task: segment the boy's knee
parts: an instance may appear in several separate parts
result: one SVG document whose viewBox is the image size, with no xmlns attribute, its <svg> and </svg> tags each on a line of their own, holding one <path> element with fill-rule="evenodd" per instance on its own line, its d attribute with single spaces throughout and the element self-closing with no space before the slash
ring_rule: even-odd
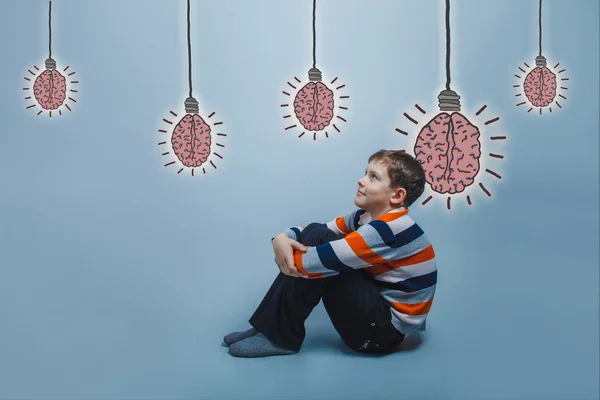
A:
<svg viewBox="0 0 600 400">
<path fill-rule="evenodd" d="M 332 231 L 328 228 L 326 224 L 314 222 L 307 225 L 301 233 L 300 237 L 298 241 L 306 246 L 315 246 L 333 241 L 338 239 L 337 235 Z"/>
</svg>

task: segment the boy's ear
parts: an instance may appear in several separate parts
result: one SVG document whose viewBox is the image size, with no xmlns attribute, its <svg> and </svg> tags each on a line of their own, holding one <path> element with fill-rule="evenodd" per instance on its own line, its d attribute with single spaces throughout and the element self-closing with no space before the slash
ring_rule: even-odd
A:
<svg viewBox="0 0 600 400">
<path fill-rule="evenodd" d="M 403 204 L 407 194 L 406 190 L 403 188 L 398 188 L 400 189 L 396 189 L 394 195 L 391 200 L 393 205 L 400 206 Z"/>
</svg>

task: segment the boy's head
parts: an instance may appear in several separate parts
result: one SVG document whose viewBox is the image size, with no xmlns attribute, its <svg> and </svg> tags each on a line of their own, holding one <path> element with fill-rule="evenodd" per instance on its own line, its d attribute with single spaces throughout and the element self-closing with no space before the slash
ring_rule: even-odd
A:
<svg viewBox="0 0 600 400">
<path fill-rule="evenodd" d="M 369 163 L 364 176 L 358 180 L 358 190 L 355 200 L 357 206 L 373 214 L 377 217 L 395 208 L 402 207 L 408 207 L 423 194 L 425 185 L 425 172 L 420 162 L 403 150 L 380 150 L 369 157 Z"/>
</svg>

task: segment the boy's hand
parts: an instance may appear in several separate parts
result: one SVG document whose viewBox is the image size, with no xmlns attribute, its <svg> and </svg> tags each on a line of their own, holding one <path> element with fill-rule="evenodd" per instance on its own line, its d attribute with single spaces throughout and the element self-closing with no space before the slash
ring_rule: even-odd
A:
<svg viewBox="0 0 600 400">
<path fill-rule="evenodd" d="M 291 239 L 284 234 L 279 234 L 272 241 L 273 248 L 277 264 L 281 272 L 288 276 L 299 277 L 303 275 L 295 266 L 293 254 L 294 254 L 294 250 L 305 252 L 307 251 L 307 247 L 296 241 Z"/>
</svg>

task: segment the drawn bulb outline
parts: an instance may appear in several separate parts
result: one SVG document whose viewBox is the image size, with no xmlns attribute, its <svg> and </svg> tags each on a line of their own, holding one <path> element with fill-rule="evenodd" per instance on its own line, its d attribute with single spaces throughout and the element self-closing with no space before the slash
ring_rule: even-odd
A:
<svg viewBox="0 0 600 400">
<path fill-rule="evenodd" d="M 48 111 L 49 117 L 52 117 L 52 111 L 58 111 L 59 115 L 62 115 L 62 105 L 71 112 L 72 110 L 66 100 L 71 100 L 74 104 L 76 101 L 72 96 L 79 91 L 72 86 L 80 82 L 76 80 L 67 80 L 76 73 L 70 72 L 65 76 L 64 74 L 69 70 L 70 66 L 65 67 L 62 72 L 57 69 L 57 64 L 56 60 L 52 58 L 52 31 L 51 27 L 52 5 L 52 1 L 49 1 L 48 6 L 49 53 L 48 57 L 45 61 L 45 70 L 42 71 L 35 65 L 28 71 L 31 77 L 27 76 L 23 78 L 32 86 L 23 88 L 24 91 L 29 91 L 24 99 L 30 101 L 35 99 L 35 103 L 27 105 L 26 109 L 31 109 L 38 106 L 42 109 L 36 114 L 39 115 L 44 111 Z"/>
<path fill-rule="evenodd" d="M 484 158 L 484 144 L 489 140 L 493 142 L 507 140 L 505 135 L 483 136 L 479 126 L 487 126 L 499 121 L 499 117 L 491 118 L 483 123 L 472 122 L 487 109 L 487 105 L 482 106 L 473 116 L 467 117 L 461 110 L 460 96 L 451 87 L 450 58 L 450 0 L 446 0 L 446 87 L 437 94 L 439 111 L 434 117 L 427 117 L 427 110 L 415 103 L 415 108 L 426 121 L 422 126 L 418 117 L 413 117 L 406 112 L 402 113 L 406 119 L 417 128 L 414 133 L 398 128 L 394 130 L 411 140 L 411 150 L 424 169 L 427 185 L 431 191 L 421 204 L 426 205 L 436 194 L 446 198 L 446 209 L 451 210 L 451 198 L 464 195 L 469 206 L 473 205 L 471 197 L 474 189 L 470 189 L 477 182 L 480 189 L 490 198 L 491 194 L 482 181 L 482 170 L 497 179 L 503 178 L 498 173 L 489 168 L 483 168 L 482 161 L 486 164 L 492 159 L 504 159 L 504 155 L 492 152 L 487 154 L 490 158 Z"/>
<path fill-rule="evenodd" d="M 313 131 L 320 131 L 329 125 L 333 117 L 335 104 L 333 91 L 326 86 L 322 81 L 322 72 L 317 68 L 311 68 L 308 73 L 309 78 L 309 82 L 299 90 L 294 99 L 294 112 L 299 121 L 306 130 Z"/>
<path fill-rule="evenodd" d="M 171 142 L 174 153 L 182 164 L 187 167 L 198 167 L 205 163 L 210 153 L 212 139 L 211 134 L 211 128 L 198 113 L 199 111 L 198 103 L 194 97 L 188 97 L 184 103 L 186 113 L 172 131 Z"/>
<path fill-rule="evenodd" d="M 308 82 L 298 89 L 298 85 L 303 82 L 295 76 L 293 81 L 286 84 L 293 90 L 288 89 L 281 91 L 284 95 L 294 98 L 292 103 L 293 113 L 285 109 L 284 119 L 295 117 L 297 124 L 293 123 L 284 129 L 289 130 L 298 127 L 298 124 L 305 129 L 297 137 L 301 137 L 307 132 L 313 132 L 313 140 L 317 140 L 317 132 L 323 132 L 329 139 L 328 127 L 333 127 L 338 133 L 342 132 L 333 121 L 348 121 L 338 113 L 348 110 L 347 105 L 342 105 L 343 100 L 351 97 L 347 95 L 338 95 L 334 93 L 342 89 L 347 85 L 343 84 L 330 88 L 323 80 L 322 71 L 316 67 L 316 0 L 313 0 L 313 65 L 308 71 Z M 281 108 L 291 107 L 287 98 Z M 338 80 L 337 76 L 328 85 L 332 85 Z M 295 96 L 292 91 L 296 91 Z"/>
<path fill-rule="evenodd" d="M 531 112 L 535 107 L 539 108 L 539 114 L 542 115 L 544 109 L 548 109 L 551 113 L 553 104 L 562 109 L 562 105 L 558 101 L 557 96 L 567 101 L 567 97 L 563 94 L 568 90 L 565 83 L 570 78 L 559 77 L 566 69 L 562 69 L 555 72 L 560 64 L 559 62 L 551 68 L 547 64 L 547 59 L 542 54 L 542 0 L 539 0 L 539 11 L 538 15 L 539 31 L 539 54 L 535 59 L 535 67 L 531 68 L 527 63 L 523 63 L 523 67 L 519 66 L 519 71 L 513 75 L 520 81 L 512 87 L 518 88 L 518 93 L 514 95 L 524 100 L 516 104 L 518 107 L 524 105 L 529 104 L 530 106 L 527 112 Z M 527 101 L 522 98 L 523 94 Z M 560 78 L 561 85 L 558 84 Z"/>
<path fill-rule="evenodd" d="M 206 166 L 210 164 L 213 168 L 217 169 L 212 156 L 224 159 L 221 155 L 214 150 L 214 145 L 223 148 L 226 146 L 215 141 L 216 137 L 226 137 L 227 133 L 215 132 L 224 122 L 211 122 L 210 119 L 217 113 L 213 112 L 204 119 L 199 112 L 199 103 L 193 95 L 192 74 L 192 59 L 190 25 L 190 0 L 187 0 L 187 30 L 189 94 L 184 103 L 185 113 L 170 131 L 167 127 L 158 130 L 159 134 L 170 135 L 170 140 L 161 140 L 157 145 L 166 147 L 169 142 L 171 151 L 164 151 L 161 156 L 170 158 L 174 155 L 175 159 L 164 164 L 165 168 L 179 163 L 180 168 L 177 172 L 178 175 L 187 168 L 191 171 L 191 176 L 195 176 L 195 169 L 200 168 L 206 175 Z M 171 126 L 174 122 L 164 117 L 163 121 Z M 170 111 L 171 117 L 178 118 L 178 113 Z"/>
</svg>

